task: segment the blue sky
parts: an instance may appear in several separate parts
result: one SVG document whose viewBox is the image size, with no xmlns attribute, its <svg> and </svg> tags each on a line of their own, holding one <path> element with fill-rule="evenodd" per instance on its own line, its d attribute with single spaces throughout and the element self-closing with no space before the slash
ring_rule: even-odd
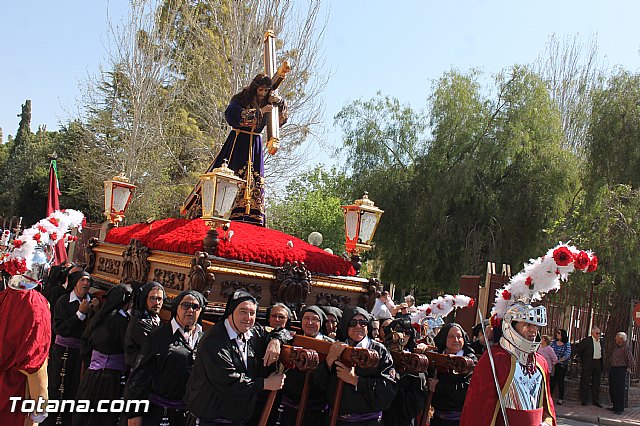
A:
<svg viewBox="0 0 640 426">
<path fill-rule="evenodd" d="M 340 136 L 338 130 L 333 129 L 333 117 L 343 105 L 358 98 L 369 99 L 379 90 L 417 108 L 424 107 L 433 80 L 452 67 L 463 71 L 475 66 L 489 75 L 517 63 L 530 63 L 542 52 L 550 35 L 555 33 L 559 37 L 578 35 L 585 43 L 591 35 L 596 37 L 601 57 L 609 66 L 620 65 L 631 71 L 640 71 L 640 26 L 636 23 L 640 12 L 640 2 L 633 0 L 612 1 L 572 0 L 530 2 L 494 0 L 330 0 L 324 3 L 331 8 L 324 42 L 327 68 L 333 75 L 325 92 L 325 139 L 336 144 Z M 32 99 L 32 130 L 45 123 L 48 130 L 54 130 L 77 110 L 80 96 L 79 82 L 97 71 L 105 56 L 109 19 L 116 23 L 126 14 L 129 4 L 128 0 L 24 0 L 19 2 L 5 2 L 0 8 L 0 45 L 3 61 L 0 71 L 0 126 L 3 130 L 3 141 L 18 129 L 20 105 L 27 99 Z"/>
</svg>

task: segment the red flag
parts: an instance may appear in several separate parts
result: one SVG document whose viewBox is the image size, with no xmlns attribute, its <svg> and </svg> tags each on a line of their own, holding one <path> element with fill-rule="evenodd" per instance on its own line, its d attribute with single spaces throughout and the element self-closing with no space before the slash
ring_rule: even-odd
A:
<svg viewBox="0 0 640 426">
<path fill-rule="evenodd" d="M 47 216 L 60 209 L 59 202 L 59 195 L 61 195 L 58 184 L 57 171 L 57 163 L 55 159 L 52 159 L 50 164 L 49 183 L 49 189 L 47 207 Z M 64 263 L 68 258 L 66 248 L 64 244 L 64 237 L 56 245 L 54 249 L 55 254 L 54 265 L 58 265 Z"/>
</svg>

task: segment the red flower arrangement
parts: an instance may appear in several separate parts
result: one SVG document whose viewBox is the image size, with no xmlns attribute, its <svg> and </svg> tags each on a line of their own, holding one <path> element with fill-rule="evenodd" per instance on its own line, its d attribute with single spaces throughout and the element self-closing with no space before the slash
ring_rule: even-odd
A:
<svg viewBox="0 0 640 426">
<path fill-rule="evenodd" d="M 593 255 L 591 259 L 587 268 L 587 272 L 591 273 L 596 271 L 598 264 L 598 260 L 597 256 Z"/>
<path fill-rule="evenodd" d="M 302 240 L 274 230 L 240 222 L 232 222 L 230 226 L 234 233 L 232 238 L 224 238 L 224 231 L 219 229 L 220 241 L 217 248 L 216 255 L 224 258 L 266 264 L 279 267 L 288 262 L 304 262 L 308 269 L 313 272 L 334 275 L 355 276 L 355 271 L 349 261 L 329 253 Z M 131 239 L 137 239 L 151 249 L 190 254 L 203 250 L 203 239 L 209 229 L 201 219 L 164 219 L 153 222 L 153 227 L 145 223 L 111 229 L 104 240 L 109 243 L 127 245 Z M 293 241 L 293 246 L 287 243 Z"/>
<path fill-rule="evenodd" d="M 581 251 L 576 255 L 574 255 L 574 264 L 575 268 L 580 270 L 584 270 L 589 266 L 590 262 L 590 260 L 588 255 L 585 251 Z"/>
<path fill-rule="evenodd" d="M 569 248 L 563 245 L 559 247 L 553 251 L 553 256 L 555 263 L 559 266 L 566 266 L 573 261 L 573 254 Z"/>
<path fill-rule="evenodd" d="M 12 241 L 12 245 L 17 249 L 21 247 L 23 243 L 23 241 L 18 239 L 16 239 Z"/>
<path fill-rule="evenodd" d="M 531 277 L 527 277 L 525 281 L 525 285 L 528 287 L 530 287 L 532 283 L 532 279 Z"/>
<path fill-rule="evenodd" d="M 507 289 L 503 290 L 502 295 L 503 299 L 508 300 L 512 299 L 511 298 L 511 294 Z"/>
<path fill-rule="evenodd" d="M 41 234 L 39 233 L 37 233 L 33 235 L 33 239 L 37 241 L 38 242 L 40 242 L 41 238 Z"/>
<path fill-rule="evenodd" d="M 467 306 L 472 307 L 475 305 L 475 299 L 471 298 L 470 302 L 469 300 L 469 305 Z"/>
<path fill-rule="evenodd" d="M 11 259 L 3 263 L 3 268 L 8 274 L 13 275 L 24 274 L 27 270 L 26 263 L 26 259 L 16 258 L 15 259 Z"/>
<path fill-rule="evenodd" d="M 48 220 L 51 223 L 55 226 L 58 227 L 59 225 L 59 220 L 57 218 L 53 217 L 49 217 Z"/>
</svg>

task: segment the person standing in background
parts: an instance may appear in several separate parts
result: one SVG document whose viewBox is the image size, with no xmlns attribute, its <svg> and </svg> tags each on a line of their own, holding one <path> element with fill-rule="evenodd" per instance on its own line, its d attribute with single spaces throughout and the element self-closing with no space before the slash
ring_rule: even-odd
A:
<svg viewBox="0 0 640 426">
<path fill-rule="evenodd" d="M 554 351 L 550 346 L 550 337 L 547 335 L 543 335 L 541 338 L 541 344 L 539 348 L 538 347 L 538 352 L 544 357 L 547 362 L 547 372 L 550 376 L 552 374 L 554 367 L 558 360 L 557 356 Z"/>
<path fill-rule="evenodd" d="M 588 405 L 589 384 L 592 388 L 592 402 L 594 406 L 602 407 L 599 401 L 600 386 L 603 362 L 600 338 L 601 333 L 599 327 L 592 327 L 591 336 L 582 339 L 577 346 L 576 352 L 581 360 L 580 393 L 583 407 Z"/>
<path fill-rule="evenodd" d="M 562 405 L 565 391 L 565 377 L 571 361 L 571 354 L 572 350 L 569 341 L 568 334 L 565 329 L 558 329 L 555 337 L 550 346 L 554 351 L 558 360 L 553 370 L 553 374 L 550 381 L 551 395 L 555 389 L 556 385 L 558 385 L 558 405 Z"/>
<path fill-rule="evenodd" d="M 635 361 L 630 347 L 627 342 L 627 334 L 623 332 L 617 332 L 615 340 L 616 344 L 611 357 L 611 364 L 609 378 L 609 384 L 610 396 L 613 406 L 608 409 L 619 415 L 624 413 L 624 391 L 627 375 L 633 368 Z"/>
</svg>

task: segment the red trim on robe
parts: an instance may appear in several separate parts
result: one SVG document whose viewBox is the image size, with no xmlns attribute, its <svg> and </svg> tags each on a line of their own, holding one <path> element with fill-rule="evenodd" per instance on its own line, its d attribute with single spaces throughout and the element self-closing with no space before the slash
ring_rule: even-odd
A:
<svg viewBox="0 0 640 426">
<path fill-rule="evenodd" d="M 480 359 L 474 371 L 466 397 L 460 424 L 462 426 L 502 426 L 504 422 L 496 390 L 488 353 L 485 352 Z M 500 386 L 505 395 L 505 386 L 509 386 L 513 377 L 512 372 L 516 362 L 515 358 L 500 346 L 492 347 L 492 352 L 495 364 L 496 372 Z M 553 418 L 553 425 L 556 425 L 556 417 L 554 404 L 550 394 L 549 377 L 547 373 L 546 361 L 542 355 L 535 353 L 537 368 L 541 370 L 543 375 L 543 385 L 546 395 L 543 399 L 543 406 L 542 411 Z M 534 410 L 530 412 L 524 411 L 515 424 L 511 419 L 510 413 L 510 426 L 539 426 L 540 422 L 536 423 L 538 416 Z M 522 418 L 529 418 L 532 423 L 522 422 Z"/>
<path fill-rule="evenodd" d="M 24 413 L 10 413 L 11 403 L 9 396 L 19 396 L 24 398 L 26 393 L 27 377 L 20 369 L 29 374 L 35 373 L 43 366 L 47 359 L 51 341 L 51 315 L 47 301 L 42 294 L 35 290 L 17 290 L 9 288 L 0 292 L 0 335 L 2 339 L 0 346 L 0 408 L 0 417 L 4 426 L 23 426 L 25 417 Z"/>
</svg>

